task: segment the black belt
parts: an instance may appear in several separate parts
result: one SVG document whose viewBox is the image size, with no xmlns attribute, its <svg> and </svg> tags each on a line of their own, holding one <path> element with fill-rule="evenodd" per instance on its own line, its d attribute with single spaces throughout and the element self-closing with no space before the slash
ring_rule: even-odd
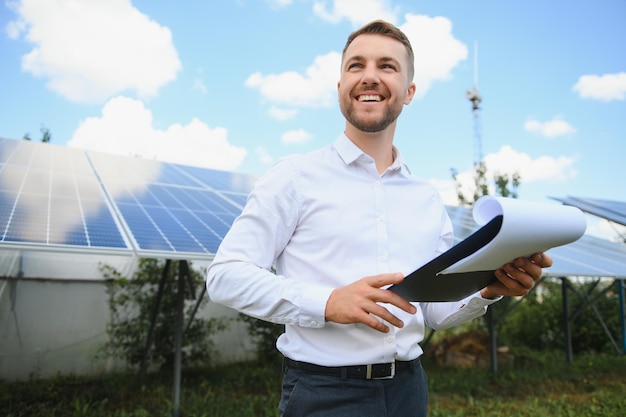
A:
<svg viewBox="0 0 626 417">
<path fill-rule="evenodd" d="M 393 378 L 396 372 L 409 369 L 414 369 L 420 365 L 420 360 L 416 359 L 409 361 L 397 361 L 389 363 L 384 363 L 364 365 L 342 366 L 332 367 L 322 366 L 305 362 L 296 361 L 288 358 L 284 358 L 284 365 L 289 368 L 302 370 L 308 372 L 334 376 L 344 378 L 367 379 L 388 379 Z"/>
</svg>

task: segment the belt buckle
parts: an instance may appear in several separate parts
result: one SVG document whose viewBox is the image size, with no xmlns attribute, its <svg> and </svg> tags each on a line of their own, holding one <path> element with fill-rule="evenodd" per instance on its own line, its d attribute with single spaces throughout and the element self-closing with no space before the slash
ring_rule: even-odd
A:
<svg viewBox="0 0 626 417">
<path fill-rule="evenodd" d="M 395 362 L 390 362 L 392 363 L 384 364 L 389 366 L 389 374 L 387 375 L 375 377 L 372 376 L 372 369 L 373 365 L 371 364 L 366 365 L 366 379 L 378 380 L 385 379 L 393 379 L 395 375 Z"/>
</svg>

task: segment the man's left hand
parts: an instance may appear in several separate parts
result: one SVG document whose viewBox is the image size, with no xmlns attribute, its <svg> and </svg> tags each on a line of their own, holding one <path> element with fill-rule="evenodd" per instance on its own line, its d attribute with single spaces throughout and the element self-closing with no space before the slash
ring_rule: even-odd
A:
<svg viewBox="0 0 626 417">
<path fill-rule="evenodd" d="M 491 299 L 501 296 L 524 296 L 533 288 L 535 284 L 542 276 L 542 268 L 550 267 L 552 264 L 552 258 L 544 253 L 537 253 L 528 258 L 523 257 L 517 258 L 512 262 L 495 271 L 496 281 L 481 290 L 482 298 Z"/>
</svg>

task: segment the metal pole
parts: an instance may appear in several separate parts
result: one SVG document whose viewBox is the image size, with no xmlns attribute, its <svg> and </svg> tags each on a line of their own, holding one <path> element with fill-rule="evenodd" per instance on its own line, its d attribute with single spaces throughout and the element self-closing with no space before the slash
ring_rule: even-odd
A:
<svg viewBox="0 0 626 417">
<path fill-rule="evenodd" d="M 573 361 L 573 357 L 571 335 L 571 328 L 569 308 L 568 295 L 568 282 L 567 278 L 563 277 L 561 278 L 562 286 L 562 293 L 563 315 L 565 338 L 566 358 L 567 362 L 571 364 Z"/>
<path fill-rule="evenodd" d="M 497 341 L 496 332 L 495 319 L 493 309 L 493 305 L 489 305 L 487 312 L 487 318 L 489 335 L 490 353 L 490 366 L 491 370 L 495 373 L 497 370 Z"/>
<path fill-rule="evenodd" d="M 624 294 L 624 284 L 622 279 L 618 280 L 619 302 L 620 317 L 622 340 L 622 354 L 626 354 L 626 315 L 624 303 L 625 303 Z"/>
<path fill-rule="evenodd" d="M 159 311 L 161 306 L 163 294 L 166 286 L 171 264 L 171 260 L 166 260 L 163 270 L 156 297 L 151 314 L 150 323 L 147 336 L 140 363 L 137 379 L 137 385 L 142 387 L 147 368 L 148 358 L 150 349 L 152 345 L 154 337 L 154 332 Z"/>
<path fill-rule="evenodd" d="M 172 413 L 173 417 L 179 417 L 180 408 L 181 369 L 182 353 L 182 340 L 184 305 L 184 288 L 186 268 L 186 261 L 179 261 L 179 270 L 177 294 L 176 321 L 174 351 L 174 375 L 173 398 L 173 408 Z"/>
<path fill-rule="evenodd" d="M 206 293 L 206 286 L 203 286 L 203 288 L 199 297 L 190 316 L 182 336 L 189 330 L 201 303 Z"/>
</svg>

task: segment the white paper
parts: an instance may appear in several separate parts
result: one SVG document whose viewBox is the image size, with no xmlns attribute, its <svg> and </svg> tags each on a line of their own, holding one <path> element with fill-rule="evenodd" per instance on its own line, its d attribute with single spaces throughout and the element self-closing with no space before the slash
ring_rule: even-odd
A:
<svg viewBox="0 0 626 417">
<path fill-rule="evenodd" d="M 494 270 L 520 256 L 529 256 L 537 252 L 544 252 L 553 247 L 564 245 L 577 240 L 583 235 L 586 229 L 586 222 L 583 212 L 575 207 L 563 205 L 533 202 L 509 198 L 485 196 L 475 202 L 473 209 L 473 215 L 476 222 L 482 226 L 486 224 L 496 216 L 502 215 L 503 219 L 501 227 L 497 235 L 486 245 L 467 257 L 447 268 L 442 273 L 455 273 L 488 270 Z"/>
</svg>

